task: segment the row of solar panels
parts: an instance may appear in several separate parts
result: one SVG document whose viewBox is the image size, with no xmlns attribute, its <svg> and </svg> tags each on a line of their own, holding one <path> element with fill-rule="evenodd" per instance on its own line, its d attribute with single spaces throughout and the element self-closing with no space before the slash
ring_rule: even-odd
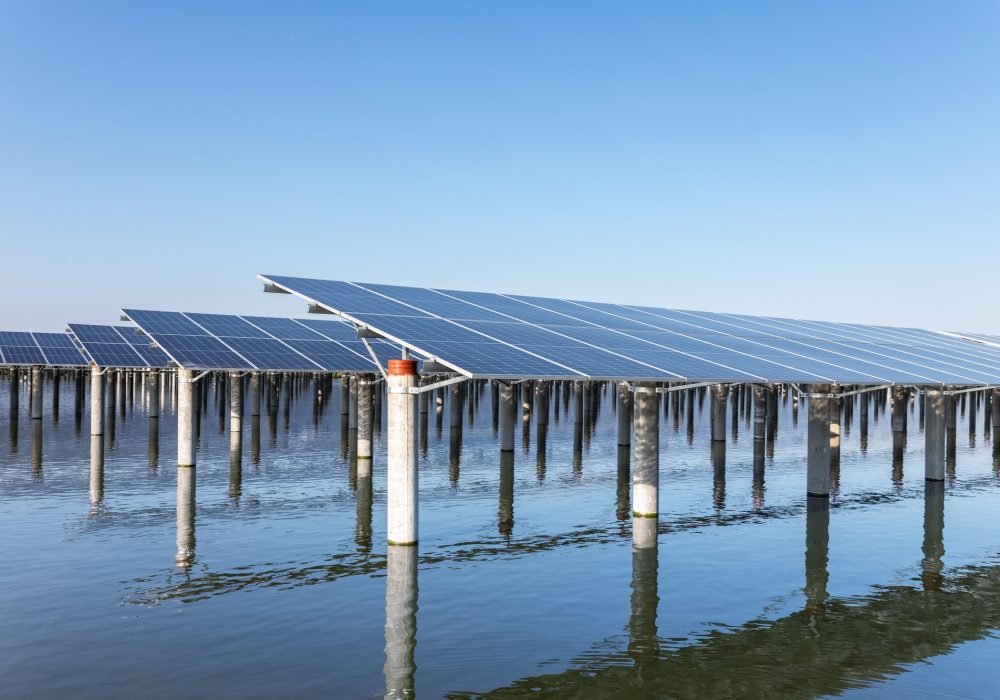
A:
<svg viewBox="0 0 1000 700">
<path fill-rule="evenodd" d="M 1000 385 L 1000 346 L 920 329 L 796 320 L 524 296 L 261 275 L 268 289 L 289 292 L 455 370 L 473 377 L 639 380 L 663 381 L 848 383 L 853 384 L 890 383 L 925 385 Z"/>
<path fill-rule="evenodd" d="M 373 372 L 377 367 L 363 341 L 359 340 L 353 326 L 343 321 L 129 310 L 128 319 L 139 322 L 139 327 L 71 324 L 67 333 L 0 332 L 0 364 L 17 366 L 34 365 L 73 367 L 94 365 L 112 367 L 160 367 L 174 366 L 196 369 Z M 368 344 L 381 363 L 399 355 L 398 347 L 376 340 Z"/>
<path fill-rule="evenodd" d="M 369 372 L 377 370 L 372 352 L 383 365 L 404 347 L 417 356 L 471 377 L 733 382 L 892 383 L 927 385 L 1000 385 L 1000 337 L 933 332 L 919 329 L 810 321 L 510 295 L 261 275 L 271 291 L 288 291 L 341 318 L 337 320 L 300 319 L 134 310 L 122 312 L 140 329 L 72 324 L 69 335 L 46 333 L 0 333 L 0 363 L 18 365 L 161 367 L 170 364 L 191 369 L 206 369 Z M 366 344 L 357 337 L 358 327 L 381 339 Z"/>
</svg>

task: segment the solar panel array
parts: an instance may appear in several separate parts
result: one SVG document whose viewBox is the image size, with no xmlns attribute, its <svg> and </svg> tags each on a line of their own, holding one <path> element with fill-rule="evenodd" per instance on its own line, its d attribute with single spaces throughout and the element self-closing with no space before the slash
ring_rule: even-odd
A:
<svg viewBox="0 0 1000 700">
<path fill-rule="evenodd" d="M 974 333 L 945 332 L 944 334 L 951 337 L 959 338 L 982 344 L 998 347 L 1000 347 L 1000 336 L 984 334 Z"/>
<path fill-rule="evenodd" d="M 352 325 L 339 320 L 302 320 L 283 318 L 126 309 L 122 312 L 154 341 L 178 367 L 190 369 L 250 370 L 269 371 L 315 371 L 374 372 L 378 369 Z M 390 358 L 399 356 L 400 350 L 387 343 L 377 341 L 371 345 L 383 363 Z"/>
<path fill-rule="evenodd" d="M 967 386 L 1000 384 L 1000 349 L 925 330 L 703 312 L 513 295 L 260 275 L 261 279 L 468 375 L 476 377 L 738 382 L 746 381 L 861 384 L 882 383 Z"/>
<path fill-rule="evenodd" d="M 153 347 L 149 338 L 137 333 L 134 327 L 120 326 L 80 324 L 69 324 L 69 328 L 93 363 L 102 367 L 143 368 L 166 368 L 170 358 L 160 349 Z"/>
<path fill-rule="evenodd" d="M 0 331 L 0 364 L 11 366 L 49 366 L 84 367 L 88 365 L 88 361 L 69 334 L 62 333 L 16 332 L 10 331 Z"/>
</svg>

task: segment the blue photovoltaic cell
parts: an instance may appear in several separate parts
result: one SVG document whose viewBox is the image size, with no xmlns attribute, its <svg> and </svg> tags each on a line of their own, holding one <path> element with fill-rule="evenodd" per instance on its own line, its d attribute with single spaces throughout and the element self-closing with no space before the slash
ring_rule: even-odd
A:
<svg viewBox="0 0 1000 700">
<path fill-rule="evenodd" d="M 126 338 L 121 335 L 116 327 L 107 325 L 69 324 L 69 327 L 93 362 L 97 365 L 103 367 L 145 367 L 150 366 L 129 342 Z M 123 328 L 127 333 L 132 333 L 134 329 L 130 328 Z M 148 337 L 144 342 L 149 343 Z M 165 362 L 161 366 L 166 366 Z"/>
<path fill-rule="evenodd" d="M 170 359 L 163 350 L 157 347 L 152 347 L 152 340 L 147 336 L 138 332 L 138 328 L 120 327 L 116 329 L 121 335 L 143 359 L 149 367 L 162 368 L 166 367 L 170 364 Z"/>
<path fill-rule="evenodd" d="M 0 331 L 0 354 L 3 358 L 4 365 L 45 365 L 46 361 L 44 355 L 33 338 L 30 332 Z"/>
<path fill-rule="evenodd" d="M 215 369 L 234 370 L 257 369 L 248 360 L 237 354 L 220 340 L 212 336 L 200 326 L 180 312 L 168 312 L 124 309 L 125 315 L 155 341 L 157 345 L 181 367 L 192 369 Z"/>
<path fill-rule="evenodd" d="M 277 318 L 253 316 L 243 316 L 245 320 L 273 336 L 288 340 L 313 340 L 322 339 L 319 334 L 307 327 L 303 323 L 291 318 Z M 334 322 L 338 325 L 349 327 L 350 336 L 356 338 L 353 328 L 344 323 Z M 323 322 L 326 324 L 331 322 Z"/>
<path fill-rule="evenodd" d="M 194 369 L 254 369 L 264 371 L 310 371 L 377 372 L 378 368 L 357 335 L 353 325 L 339 320 L 324 321 L 233 315 L 125 310 L 126 315 L 135 322 L 182 367 Z M 380 354 L 387 343 L 372 342 L 372 347 Z M 399 351 L 394 348 L 389 357 L 399 357 Z"/>
<path fill-rule="evenodd" d="M 41 350 L 46 360 L 46 364 L 52 366 L 61 366 L 84 367 L 89 364 L 81 351 L 75 344 L 71 336 L 65 333 L 31 333 L 34 339 Z"/>
<path fill-rule="evenodd" d="M 957 338 L 919 329 L 810 321 L 522 296 L 261 275 L 263 279 L 429 355 L 477 376 L 545 376 L 635 379 L 646 378 L 716 381 L 766 381 L 956 385 L 1000 384 L 1000 349 L 970 336 Z"/>
</svg>

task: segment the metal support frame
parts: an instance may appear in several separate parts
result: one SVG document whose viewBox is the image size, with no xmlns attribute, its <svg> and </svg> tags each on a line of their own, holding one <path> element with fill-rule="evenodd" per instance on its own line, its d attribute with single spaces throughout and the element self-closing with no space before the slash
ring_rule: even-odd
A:
<svg viewBox="0 0 1000 700">
<path fill-rule="evenodd" d="M 824 393 L 812 393 L 803 391 L 798 384 L 791 383 L 791 386 L 796 389 L 800 398 L 822 398 L 831 399 L 842 398 L 859 394 L 885 390 L 897 384 L 886 384 L 867 387 L 848 392 Z M 918 387 L 911 387 L 916 389 Z"/>
<path fill-rule="evenodd" d="M 440 387 L 443 387 L 469 380 L 464 376 L 459 376 L 422 386 L 409 387 L 404 390 L 394 389 L 391 385 L 388 389 L 388 393 L 423 394 Z"/>
<path fill-rule="evenodd" d="M 377 367 L 381 375 L 383 380 L 388 381 L 388 375 L 386 371 L 382 366 L 377 356 L 366 337 L 360 337 L 363 344 L 368 351 L 373 361 Z"/>
</svg>

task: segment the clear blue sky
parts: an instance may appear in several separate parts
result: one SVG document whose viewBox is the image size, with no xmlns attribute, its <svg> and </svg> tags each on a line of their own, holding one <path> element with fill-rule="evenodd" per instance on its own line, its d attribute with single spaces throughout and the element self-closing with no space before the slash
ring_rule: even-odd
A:
<svg viewBox="0 0 1000 700">
<path fill-rule="evenodd" d="M 0 257 L 3 261 L 2 329 L 60 330 L 66 322 L 115 322 L 120 307 L 299 315 L 305 308 L 288 297 L 261 294 L 256 272 L 606 300 L 700 309 L 1000 332 L 996 269 L 1000 258 L 1000 3 L 993 0 L 812 2 L 344 2 L 63 2 L 0 0 Z"/>
</svg>

